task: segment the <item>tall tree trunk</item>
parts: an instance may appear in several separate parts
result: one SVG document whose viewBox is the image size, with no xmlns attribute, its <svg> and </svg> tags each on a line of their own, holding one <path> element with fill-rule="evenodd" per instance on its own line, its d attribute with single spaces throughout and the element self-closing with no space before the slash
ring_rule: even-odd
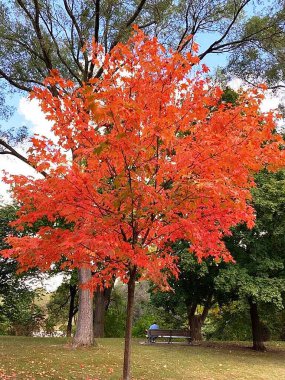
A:
<svg viewBox="0 0 285 380">
<path fill-rule="evenodd" d="M 103 289 L 103 291 L 98 287 L 95 292 L 94 295 L 94 319 L 93 317 L 94 323 L 93 327 L 94 329 L 94 338 L 104 337 L 106 311 L 107 311 L 109 306 L 112 289 L 112 286 Z"/>
<path fill-rule="evenodd" d="M 190 330 L 190 334 L 193 341 L 200 341 L 203 339 L 201 330 L 202 326 L 203 323 L 200 315 L 190 315 L 192 316 L 188 317 Z"/>
<path fill-rule="evenodd" d="M 202 325 L 201 316 L 199 315 L 195 315 L 197 307 L 197 303 L 193 304 L 187 305 L 187 309 L 188 321 L 190 330 L 190 334 L 193 341 L 198 341 L 202 340 L 202 336 L 201 329 Z"/>
<path fill-rule="evenodd" d="M 75 285 L 70 284 L 69 287 L 70 298 L 69 309 L 68 319 L 67 330 L 67 337 L 71 337 L 72 329 L 72 322 L 75 312 L 75 299 L 77 291 L 77 286 Z"/>
<path fill-rule="evenodd" d="M 94 325 L 93 324 L 94 332 L 94 338 L 97 338 L 104 337 L 104 333 L 105 315 L 105 304 L 104 291 L 102 290 L 98 287 L 95 292 L 94 295 L 94 319 L 93 317 Z"/>
<path fill-rule="evenodd" d="M 94 316 L 93 320 L 94 322 L 93 326 L 94 332 L 94 338 L 103 338 L 105 334 L 105 321 L 106 313 L 108 309 L 110 302 L 113 286 L 109 286 L 111 287 L 105 288 L 102 292 L 98 287 L 94 294 Z"/>
<path fill-rule="evenodd" d="M 257 351 L 265 351 L 266 349 L 263 340 L 262 329 L 259 317 L 257 304 L 253 302 L 253 301 L 250 297 L 248 300 L 250 308 L 250 315 L 251 319 L 252 331 L 253 349 Z"/>
<path fill-rule="evenodd" d="M 123 380 L 130 380 L 131 378 L 130 372 L 131 366 L 130 362 L 131 354 L 131 347 L 132 327 L 133 309 L 134 305 L 135 283 L 137 268 L 133 267 L 130 271 L 130 276 L 128 284 L 128 290 L 127 313 L 126 321 L 125 340 L 124 358 L 123 375 Z"/>
<path fill-rule="evenodd" d="M 89 289 L 84 289 L 80 286 L 88 282 L 91 278 L 91 270 L 86 268 L 81 268 L 78 270 L 79 280 L 79 299 L 78 318 L 76 328 L 76 332 L 73 341 L 73 347 L 86 346 L 91 346 L 94 340 L 93 335 L 93 296 Z"/>
</svg>

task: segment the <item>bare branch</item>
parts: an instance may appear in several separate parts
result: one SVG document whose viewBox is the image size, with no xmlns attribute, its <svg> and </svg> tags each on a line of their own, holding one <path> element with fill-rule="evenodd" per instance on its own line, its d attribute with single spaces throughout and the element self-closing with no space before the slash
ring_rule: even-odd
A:
<svg viewBox="0 0 285 380">
<path fill-rule="evenodd" d="M 67 1 L 68 0 L 64 0 L 64 3 L 65 9 L 71 20 L 73 25 L 77 32 L 78 37 L 80 42 L 80 46 L 79 44 L 78 49 L 77 58 L 79 55 L 80 50 L 84 48 L 85 44 L 84 36 L 83 35 L 81 31 L 78 23 L 74 14 Z M 88 59 L 88 55 L 86 51 L 84 51 L 83 54 L 85 63 L 84 76 L 84 80 L 87 80 L 88 76 L 88 63 L 89 65 Z"/>
<path fill-rule="evenodd" d="M 212 43 L 203 53 L 199 55 L 200 60 L 201 60 L 208 54 L 212 52 L 213 52 L 214 48 L 222 42 L 228 35 L 233 26 L 237 20 L 241 12 L 244 8 L 251 0 L 246 0 L 236 9 L 232 20 L 225 31 L 223 35 L 217 40 Z"/>
<path fill-rule="evenodd" d="M 57 42 L 57 40 L 53 33 L 52 26 L 52 22 L 50 19 L 51 23 L 51 25 L 50 27 L 44 18 L 42 18 L 42 19 L 51 38 L 55 46 L 57 55 L 60 60 L 72 76 L 77 80 L 80 85 L 82 85 L 82 82 L 78 75 L 74 72 L 70 66 L 65 60 L 61 54 L 59 46 Z"/>
<path fill-rule="evenodd" d="M 119 31 L 116 38 L 115 39 L 111 45 L 110 50 L 111 50 L 117 45 L 120 40 L 122 34 L 125 29 L 131 26 L 134 21 L 136 20 L 144 6 L 146 2 L 146 0 L 141 0 L 134 13 L 126 22 L 123 26 Z"/>
<path fill-rule="evenodd" d="M 36 166 L 32 164 L 28 161 L 28 159 L 18 152 L 15 149 L 2 139 L 0 139 L 0 145 L 6 149 L 8 149 L 0 154 L 9 154 L 19 159 L 23 162 L 35 169 L 38 172 L 44 176 L 45 178 L 49 176 L 48 175 L 46 172 L 42 171 L 39 172 L 36 168 Z"/>
<path fill-rule="evenodd" d="M 189 24 L 188 15 L 189 17 L 189 12 L 191 4 L 191 1 L 189 1 L 186 12 L 185 17 L 185 28 L 184 32 L 181 37 L 176 50 L 181 51 L 179 50 L 183 50 L 183 48 L 180 49 L 180 47 L 185 37 L 188 32 Z"/>
<path fill-rule="evenodd" d="M 93 4 L 94 2 L 95 1 L 95 15 L 94 34 L 94 39 L 97 44 L 99 41 L 99 36 L 100 18 L 100 0 L 94 0 L 93 0 Z M 94 64 L 95 63 L 91 62 L 90 68 L 88 76 L 89 79 L 92 78 L 94 69 Z"/>
<path fill-rule="evenodd" d="M 0 77 L 4 78 L 5 80 L 13 86 L 19 89 L 27 92 L 31 92 L 32 91 L 32 87 L 28 87 L 18 82 L 17 81 L 16 79 L 11 77 L 4 72 L 4 71 L 0 69 Z"/>
<path fill-rule="evenodd" d="M 46 67 L 50 70 L 53 68 L 49 52 L 46 48 L 44 40 L 40 26 L 40 21 L 39 23 L 40 17 L 40 10 L 38 0 L 33 0 L 35 8 L 35 14 L 34 18 L 33 16 L 29 11 L 22 0 L 16 0 L 19 5 L 24 11 L 30 20 L 33 26 L 34 30 L 36 34 L 43 54 L 44 60 Z"/>
</svg>

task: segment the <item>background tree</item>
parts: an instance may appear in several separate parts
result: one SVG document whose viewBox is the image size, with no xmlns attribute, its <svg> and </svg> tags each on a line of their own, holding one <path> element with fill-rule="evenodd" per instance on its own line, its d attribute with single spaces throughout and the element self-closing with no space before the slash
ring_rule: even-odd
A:
<svg viewBox="0 0 285 380">
<path fill-rule="evenodd" d="M 107 310 L 108 310 L 111 299 L 111 294 L 113 289 L 113 285 L 111 282 L 110 286 L 101 288 L 98 286 L 94 294 L 94 327 L 93 325 L 94 331 L 94 338 L 103 337 L 105 336 L 105 319 Z"/>
<path fill-rule="evenodd" d="M 21 335 L 30 335 L 38 329 L 43 321 L 43 310 L 36 304 L 37 296 L 37 292 L 31 288 L 31 281 L 38 277 L 34 270 L 24 274 L 17 274 L 18 265 L 16 261 L 11 259 L 5 259 L 0 256 L 0 331 L 2 334 Z M 16 213 L 17 209 L 14 205 L 0 206 L 0 250 L 9 248 L 5 241 L 8 235 L 14 232 L 9 223 L 16 218 Z"/>
<path fill-rule="evenodd" d="M 268 5 L 266 10 L 259 15 L 254 15 L 247 20 L 242 28 L 238 30 L 238 34 L 241 40 L 248 34 L 255 33 L 254 38 L 246 44 L 237 48 L 230 56 L 229 64 L 226 70 L 231 75 L 235 75 L 252 84 L 260 83 L 262 81 L 266 81 L 269 87 L 273 89 L 284 88 L 285 69 L 284 62 L 284 53 L 283 49 L 284 43 L 284 29 L 285 11 L 284 2 L 277 0 Z M 261 30 L 263 32 L 254 33 Z"/>
<path fill-rule="evenodd" d="M 217 37 L 200 55 L 201 59 L 208 54 L 232 50 L 255 40 L 255 36 L 267 29 L 271 32 L 269 25 L 263 25 L 252 30 L 245 29 L 242 35 L 236 35 L 236 28 L 242 28 L 244 12 L 247 5 L 254 1 L 249 0 L 181 1 L 157 0 L 123 1 L 119 3 L 113 0 L 62 0 L 57 2 L 32 0 L 26 1 L 16 0 L 8 3 L 2 0 L 0 9 L 1 15 L 0 34 L 1 48 L 0 52 L 1 60 L 0 76 L 14 87 L 26 91 L 31 91 L 34 85 L 41 85 L 51 69 L 58 69 L 67 77 L 73 80 L 80 85 L 92 77 L 101 75 L 102 71 L 94 68 L 84 48 L 86 42 L 91 42 L 92 38 L 103 45 L 105 53 L 111 50 L 118 42 L 126 40 L 129 36 L 133 24 L 135 23 L 148 34 L 157 36 L 160 41 L 180 50 L 186 48 L 191 49 L 191 43 L 183 39 L 190 34 L 197 37 L 202 33 L 211 33 Z M 24 60 L 26 65 L 21 65 Z"/>
<path fill-rule="evenodd" d="M 70 278 L 65 279 L 55 292 L 53 292 L 50 300 L 47 305 L 48 317 L 46 322 L 47 330 L 52 332 L 59 323 L 65 327 L 66 336 L 71 338 L 72 332 L 73 321 L 78 311 L 78 283 L 77 274 L 75 270 L 71 274 Z"/>
<path fill-rule="evenodd" d="M 264 337 L 259 308 L 263 308 L 267 305 L 271 308 L 283 309 L 284 305 L 283 301 L 285 281 L 284 230 L 285 225 L 284 210 L 285 200 L 284 196 L 285 176 L 283 171 L 274 174 L 264 171 L 257 175 L 256 179 L 258 186 L 253 191 L 253 203 L 256 210 L 256 225 L 252 230 L 248 230 L 245 226 L 241 226 L 235 230 L 233 236 L 227 240 L 227 245 L 237 263 L 222 271 L 220 276 L 217 280 L 217 284 L 226 292 L 231 293 L 234 298 L 244 300 L 248 303 L 251 320 L 253 344 L 254 350 L 264 350 L 265 348 L 263 341 Z"/>
<path fill-rule="evenodd" d="M 174 252 L 179 258 L 178 264 L 179 272 L 178 279 L 169 280 L 173 292 L 166 293 L 164 292 L 153 292 L 151 295 L 151 300 L 155 306 L 164 308 L 167 312 L 171 312 L 173 316 L 177 315 L 186 316 L 192 339 L 195 340 L 202 340 L 202 333 L 201 329 L 210 309 L 217 301 L 218 294 L 215 288 L 215 278 L 218 276 L 220 268 L 225 265 L 215 262 L 213 259 L 209 258 L 199 262 L 195 256 L 189 255 L 189 244 L 182 241 L 174 244 Z M 180 320 L 180 328 L 185 324 L 185 320 Z"/>
<path fill-rule="evenodd" d="M 0 319 L 1 333 L 12 335 L 24 335 L 29 336 L 38 331 L 43 324 L 44 316 L 42 308 L 36 303 L 38 296 L 36 291 L 32 290 L 22 282 L 18 281 L 13 287 L 6 290 L 4 295 L 1 295 L 0 310 Z"/>
<path fill-rule="evenodd" d="M 0 251 L 9 247 L 4 240 L 8 235 L 12 233 L 12 229 L 9 224 L 13 220 L 15 220 L 16 208 L 17 207 L 11 206 L 2 207 L 0 209 Z M 13 282 L 14 278 L 13 278 L 16 271 L 17 263 L 16 261 L 9 259 L 5 259 L 2 257 L 0 257 L 0 263 L 1 261 L 0 270 L 0 291 L 3 295 L 5 291 L 9 288 Z"/>
</svg>

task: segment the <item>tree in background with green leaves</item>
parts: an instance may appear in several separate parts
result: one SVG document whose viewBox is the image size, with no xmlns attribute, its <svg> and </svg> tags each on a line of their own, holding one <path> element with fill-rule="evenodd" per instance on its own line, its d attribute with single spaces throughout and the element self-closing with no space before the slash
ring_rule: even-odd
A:
<svg viewBox="0 0 285 380">
<path fill-rule="evenodd" d="M 263 11 L 258 14 L 253 15 L 245 22 L 243 27 L 237 30 L 238 37 L 242 40 L 249 34 L 254 36 L 250 41 L 240 46 L 231 54 L 228 67 L 224 70 L 229 74 L 238 76 L 252 85 L 265 80 L 270 89 L 278 89 L 285 88 L 285 68 L 284 55 L 285 33 L 285 5 L 284 1 L 278 0 L 264 3 L 268 6 Z"/>
<path fill-rule="evenodd" d="M 38 293 L 31 288 L 32 281 L 39 278 L 37 273 L 33 271 L 23 274 L 17 274 L 17 263 L 13 260 L 4 258 L 0 256 L 0 334 L 23 335 L 30 335 L 39 329 L 43 321 L 43 310 L 37 304 Z M 16 218 L 16 206 L 9 205 L 4 207 L 0 207 L 0 250 L 8 247 L 3 240 L 13 231 L 9 223 Z"/>
<path fill-rule="evenodd" d="M 227 239 L 227 246 L 236 261 L 235 265 L 230 265 L 221 271 L 215 283 L 220 290 L 229 295 L 231 300 L 239 300 L 247 303 L 251 321 L 253 348 L 257 350 L 264 350 L 264 328 L 260 311 L 266 309 L 273 313 L 275 309 L 280 310 L 284 308 L 285 285 L 285 172 L 271 173 L 264 171 L 256 175 L 257 186 L 253 191 L 253 204 L 256 211 L 256 226 L 250 231 L 243 225 L 233 231 L 233 236 Z"/>
<path fill-rule="evenodd" d="M 247 6 L 253 3 L 253 0 L 181 0 L 177 1 L 167 0 L 134 0 L 130 1 L 104 0 L 64 0 L 56 1 L 46 0 L 42 1 L 36 0 L 15 0 L 10 2 L 0 1 L 0 53 L 1 59 L 0 76 L 14 88 L 25 91 L 30 92 L 34 85 L 42 85 L 43 79 L 48 76 L 51 69 L 58 69 L 65 76 L 76 82 L 80 85 L 92 77 L 102 75 L 102 71 L 95 68 L 87 52 L 84 48 L 87 42 L 95 41 L 103 45 L 107 54 L 119 41 L 126 41 L 129 36 L 133 24 L 137 24 L 147 34 L 156 35 L 161 42 L 178 50 L 191 49 L 192 43 L 183 39 L 188 35 L 192 34 L 199 44 L 199 36 L 204 33 L 213 34 L 214 38 L 200 53 L 201 60 L 208 54 L 232 51 L 255 40 L 257 34 L 267 31 L 271 33 L 270 25 L 262 25 L 253 29 L 244 29 L 246 17 Z M 237 35 L 237 30 L 244 31 Z"/>
<path fill-rule="evenodd" d="M 72 271 L 71 273 L 67 273 L 67 277 L 63 281 L 61 285 L 51 294 L 51 297 L 47 305 L 47 309 L 48 315 L 46 321 L 46 328 L 47 332 L 53 333 L 53 331 L 59 327 L 61 331 L 65 331 L 67 337 L 71 337 L 72 333 L 73 323 L 75 318 L 78 311 L 78 280 L 76 271 Z"/>
<path fill-rule="evenodd" d="M 189 329 L 193 340 L 202 340 L 202 327 L 211 307 L 218 301 L 218 294 L 214 286 L 215 280 L 218 275 L 221 268 L 226 266 L 224 263 L 217 263 L 213 258 L 207 258 L 200 263 L 194 255 L 190 255 L 188 250 L 189 244 L 183 241 L 179 241 L 175 245 L 174 253 L 179 257 L 178 268 L 179 266 L 179 277 L 170 281 L 170 285 L 173 290 L 172 292 L 151 292 L 151 301 L 155 307 L 160 307 L 164 309 L 167 314 L 169 314 L 175 324 L 175 319 L 178 320 L 178 325 L 174 327 L 180 328 L 188 324 Z"/>
<path fill-rule="evenodd" d="M 44 314 L 42 308 L 37 303 L 38 296 L 36 291 L 30 289 L 23 284 L 18 283 L 16 288 L 14 287 L 7 290 L 4 295 L 0 295 L 0 334 L 17 335 L 23 335 L 30 336 L 40 330 L 43 325 L 44 319 Z"/>
</svg>

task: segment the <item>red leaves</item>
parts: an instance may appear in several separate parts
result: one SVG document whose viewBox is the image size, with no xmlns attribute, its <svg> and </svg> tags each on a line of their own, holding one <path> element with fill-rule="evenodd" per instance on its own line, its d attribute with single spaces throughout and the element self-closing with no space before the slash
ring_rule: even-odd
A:
<svg viewBox="0 0 285 380">
<path fill-rule="evenodd" d="M 65 264 L 72 267 L 89 266 L 96 274 L 93 278 L 94 284 L 111 281 L 114 274 L 127 281 L 129 266 L 138 266 L 143 277 L 149 277 L 167 287 L 165 279 L 170 272 L 176 273 L 175 260 L 169 249 L 171 242 L 182 238 L 191 241 L 191 248 L 201 258 L 211 255 L 217 258 L 231 259 L 221 240 L 231 227 L 243 221 L 252 226 L 254 218 L 253 210 L 248 206 L 251 188 L 254 184 L 252 174 L 268 164 L 275 168 L 282 164 L 283 152 L 279 148 L 282 138 L 273 132 L 275 126 L 273 114 L 261 114 L 259 107 L 261 96 L 258 92 L 241 94 L 237 106 L 224 105 L 220 100 L 222 92 L 198 74 L 193 78 L 189 75 L 193 63 L 197 63 L 197 57 L 167 51 L 154 39 L 150 39 L 138 30 L 126 45 L 118 44 L 108 56 L 98 58 L 99 46 L 93 54 L 95 61 L 102 60 L 104 74 L 100 80 L 92 80 L 80 89 L 54 72 L 46 83 L 59 87 L 59 96 L 55 97 L 46 89 L 36 89 L 34 96 L 40 100 L 43 110 L 54 123 L 53 131 L 58 139 L 58 146 L 34 137 L 31 157 L 40 170 L 48 170 L 50 175 L 44 181 L 15 176 L 14 196 L 23 204 L 19 216 L 18 226 L 46 218 L 48 225 L 38 229 L 34 235 L 8 239 L 14 248 L 10 252 L 27 266 L 37 265 L 45 269 L 64 256 Z M 65 150 L 71 150 L 73 159 L 68 161 Z M 202 72 L 209 70 L 202 64 Z"/>
</svg>

